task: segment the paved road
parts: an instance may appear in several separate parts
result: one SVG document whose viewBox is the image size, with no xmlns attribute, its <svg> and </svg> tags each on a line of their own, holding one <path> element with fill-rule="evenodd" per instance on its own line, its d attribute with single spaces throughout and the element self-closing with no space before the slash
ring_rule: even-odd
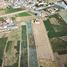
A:
<svg viewBox="0 0 67 67">
<path fill-rule="evenodd" d="M 36 47 L 37 52 L 37 56 L 39 63 L 40 61 L 45 62 L 43 61 L 47 60 L 51 59 L 52 62 L 54 59 L 53 53 L 51 48 L 49 40 L 47 34 L 46 30 L 42 21 L 40 20 L 41 23 L 39 24 L 33 23 L 33 30 L 34 36 Z"/>
</svg>

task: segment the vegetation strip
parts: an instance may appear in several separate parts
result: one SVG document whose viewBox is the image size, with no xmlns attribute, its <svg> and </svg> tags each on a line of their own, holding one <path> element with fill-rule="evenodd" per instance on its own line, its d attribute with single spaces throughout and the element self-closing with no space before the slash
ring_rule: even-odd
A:
<svg viewBox="0 0 67 67">
<path fill-rule="evenodd" d="M 22 25 L 22 29 L 21 36 L 22 34 L 21 38 L 22 36 L 21 40 L 22 38 L 21 47 L 21 57 L 20 60 L 21 58 L 20 63 L 20 67 L 28 67 L 28 59 L 27 46 L 27 38 L 26 29 L 26 25 Z"/>
</svg>

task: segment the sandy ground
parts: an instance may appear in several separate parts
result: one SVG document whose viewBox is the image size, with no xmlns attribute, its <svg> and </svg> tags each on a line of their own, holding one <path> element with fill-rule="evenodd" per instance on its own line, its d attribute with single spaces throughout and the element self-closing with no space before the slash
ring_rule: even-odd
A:
<svg viewBox="0 0 67 67">
<path fill-rule="evenodd" d="M 33 23 L 33 30 L 35 42 L 36 46 L 37 54 L 38 62 L 42 63 L 40 62 L 45 63 L 46 61 L 44 60 L 49 60 L 54 61 L 54 58 L 52 50 L 50 44 L 49 39 L 48 39 L 46 30 L 42 21 L 40 19 L 40 24 Z"/>
<path fill-rule="evenodd" d="M 31 20 L 37 18 L 34 16 L 25 16 L 23 17 L 16 17 L 16 22 L 19 22 Z"/>
</svg>

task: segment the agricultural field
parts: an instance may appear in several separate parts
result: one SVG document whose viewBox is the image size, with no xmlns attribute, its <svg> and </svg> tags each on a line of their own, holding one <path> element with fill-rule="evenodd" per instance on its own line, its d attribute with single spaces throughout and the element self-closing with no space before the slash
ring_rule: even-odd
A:
<svg viewBox="0 0 67 67">
<path fill-rule="evenodd" d="M 55 15 L 49 16 L 49 18 L 45 21 L 44 22 L 45 25 L 48 33 L 48 35 L 50 38 L 55 37 L 66 36 L 67 34 L 67 25 L 60 15 L 56 14 Z"/>
<path fill-rule="evenodd" d="M 67 24 L 66 23 L 59 14 L 54 14 L 56 15 L 49 16 L 49 17 L 45 22 L 44 20 L 44 24 L 46 28 L 47 32 L 51 45 L 54 52 L 58 52 L 58 54 L 67 54 L 67 41 L 65 39 L 67 36 Z"/>
<path fill-rule="evenodd" d="M 8 13 L 6 14 L 11 13 L 20 11 L 24 11 L 20 8 L 15 9 L 11 7 L 7 7 L 5 10 L 5 13 Z M 19 12 L 17 16 L 21 16 L 19 17 L 25 16 L 29 16 L 31 15 L 27 12 L 21 12 L 20 14 Z"/>
<path fill-rule="evenodd" d="M 23 13 L 19 13 L 17 16 L 21 17 L 24 16 L 32 16 L 27 12 L 21 12 Z"/>
<path fill-rule="evenodd" d="M 6 46 L 7 38 L 0 38 L 0 66 L 1 66 L 3 59 L 5 46 Z"/>
<path fill-rule="evenodd" d="M 54 37 L 56 38 L 50 38 L 51 45 L 54 52 L 58 52 L 58 54 L 67 54 L 67 41 L 65 41 L 59 37 Z"/>
<path fill-rule="evenodd" d="M 3 67 L 18 67 L 19 61 L 19 57 L 20 43 L 20 29 L 18 28 L 19 29 L 11 30 L 8 34 L 4 35 L 8 37 L 8 40 L 6 44 L 6 48 L 4 56 L 3 65 Z"/>
<path fill-rule="evenodd" d="M 21 58 L 20 63 L 20 67 L 27 67 L 28 65 L 28 59 L 27 46 L 27 35 L 26 31 L 27 33 L 26 29 L 26 25 L 22 25 L 21 30 Z"/>
<path fill-rule="evenodd" d="M 0 34 L 4 37 L 8 37 L 8 40 L 7 43 L 3 45 L 4 47 L 2 48 L 3 49 L 2 51 L 3 51 L 2 53 L 5 52 L 4 57 L 3 57 L 3 54 L 0 53 L 0 55 L 2 55 L 1 57 L 3 57 L 4 59 L 3 59 L 3 63 L 2 60 L 0 60 L 1 64 L 3 64 L 3 67 L 18 67 L 19 64 L 19 61 L 22 62 L 20 63 L 20 66 L 24 66 L 24 67 L 27 67 L 28 66 L 28 52 L 27 52 L 27 30 L 26 30 L 26 25 L 20 26 L 20 24 L 19 25 L 17 24 L 18 22 L 16 23 L 16 20 L 15 20 L 17 16 L 11 17 L 13 21 L 19 26 L 17 26 L 19 28 L 8 30 L 3 32 L 3 31 L 1 32 Z M 21 52 L 19 51 L 20 50 L 20 43 L 21 43 L 21 51 L 22 53 L 21 53 L 21 57 L 20 58 L 21 60 L 19 60 L 19 52 Z M 24 14 L 24 16 L 26 16 L 30 14 L 27 14 L 27 12 L 24 12 L 24 13 L 19 13 L 18 15 L 23 15 Z M 3 17 L 0 17 L 0 23 L 4 22 L 5 21 Z M 20 27 L 21 27 L 22 30 L 20 30 Z M 4 45 L 6 45 L 6 49 Z M 3 48 L 5 48 L 5 51 L 4 50 Z M 4 34 L 1 34 L 1 33 L 4 33 Z M 22 39 L 20 40 L 20 38 Z M 22 23 L 22 22 L 19 22 Z M 1 42 L 2 43 L 2 41 Z M 24 13 L 25 13 L 25 14 Z M 21 17 L 21 16 L 20 16 Z M 7 39 L 6 39 L 7 40 Z M 20 41 L 21 41 L 21 42 Z M 4 42 L 3 42 L 4 43 Z M 0 50 L 1 50 L 1 49 Z M 25 61 L 25 62 L 24 62 Z"/>
<path fill-rule="evenodd" d="M 3 45 L 4 46 L 2 49 L 2 46 L 1 46 L 2 50 L 0 49 L 2 52 L 3 53 L 4 52 L 4 57 L 3 56 L 2 54 L 1 53 L 0 51 L 0 55 L 2 55 L 1 57 L 3 57 L 4 59 L 3 58 L 3 62 L 2 61 L 1 59 L 2 64 L 3 64 L 3 67 L 19 67 L 19 61 L 20 61 L 20 65 L 22 67 L 22 66 L 27 67 L 28 65 L 28 58 L 27 45 L 27 32 L 26 25 L 20 25 L 22 26 L 18 26 L 18 28 L 7 31 L 4 31 L 4 34 L 1 35 L 4 37 L 8 37 L 8 41 L 6 38 L 7 42 L 6 45 L 5 43 L 6 47 Z M 20 43 L 21 45 L 21 51 L 20 50 L 19 52 L 20 48 Z M 13 17 L 11 18 L 15 20 L 15 18 Z M 3 19 L 4 18 L 0 18 L 2 21 Z M 3 48 L 5 48 L 5 52 L 3 49 Z M 21 57 L 20 55 L 20 51 L 21 53 Z M 20 57 L 20 60 L 19 59 L 19 55 Z M 4 40 L 3 44 L 5 42 Z M 20 29 L 20 27 L 21 27 L 21 28 Z M 2 44 L 2 41 L 1 42 Z M 24 63 L 24 61 L 25 61 L 25 62 Z"/>
<path fill-rule="evenodd" d="M 20 59 L 21 63 L 20 61 L 20 67 L 24 66 L 22 67 L 28 67 L 28 58 L 29 60 L 29 66 L 32 67 L 30 66 L 34 67 L 38 67 L 37 59 L 36 48 L 34 38 L 32 31 L 32 26 L 31 21 L 27 21 L 26 25 L 22 25 L 21 29 L 22 27 L 21 32 L 22 36 L 21 37 L 21 61 Z M 29 58 L 28 55 L 28 51 L 29 53 Z M 29 52 L 28 50 L 29 48 Z M 34 64 L 33 62 L 34 60 Z M 28 38 L 28 39 L 27 40 L 27 38 Z M 28 44 L 28 42 L 29 42 L 29 43 Z"/>
</svg>

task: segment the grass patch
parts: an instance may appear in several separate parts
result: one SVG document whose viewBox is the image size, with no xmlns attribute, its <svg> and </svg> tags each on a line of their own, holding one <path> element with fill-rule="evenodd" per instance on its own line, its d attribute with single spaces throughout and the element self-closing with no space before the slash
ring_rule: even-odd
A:
<svg viewBox="0 0 67 67">
<path fill-rule="evenodd" d="M 6 45 L 7 38 L 0 38 L 0 58 L 2 58 L 3 57 L 4 49 Z"/>
<path fill-rule="evenodd" d="M 21 16 L 19 17 L 26 16 L 32 16 L 30 14 L 26 12 L 21 12 L 23 13 L 20 13 L 16 16 Z"/>
<path fill-rule="evenodd" d="M 3 57 L 4 51 L 4 49 L 6 45 L 7 38 L 0 38 L 0 65 L 1 67 Z"/>
<path fill-rule="evenodd" d="M 45 21 L 44 22 L 44 23 L 46 27 L 46 28 L 48 31 L 49 32 L 54 32 L 54 30 L 49 20 L 49 19 Z"/>
<path fill-rule="evenodd" d="M 27 41 L 22 41 L 22 43 L 20 43 L 24 45 L 21 45 L 21 47 L 26 48 L 27 48 Z"/>
<path fill-rule="evenodd" d="M 19 54 L 20 44 L 20 40 L 18 40 L 17 43 L 17 48 L 16 46 L 17 54 Z"/>
<path fill-rule="evenodd" d="M 22 26 L 22 40 L 25 41 L 27 40 L 26 28 L 26 26 Z"/>
</svg>

